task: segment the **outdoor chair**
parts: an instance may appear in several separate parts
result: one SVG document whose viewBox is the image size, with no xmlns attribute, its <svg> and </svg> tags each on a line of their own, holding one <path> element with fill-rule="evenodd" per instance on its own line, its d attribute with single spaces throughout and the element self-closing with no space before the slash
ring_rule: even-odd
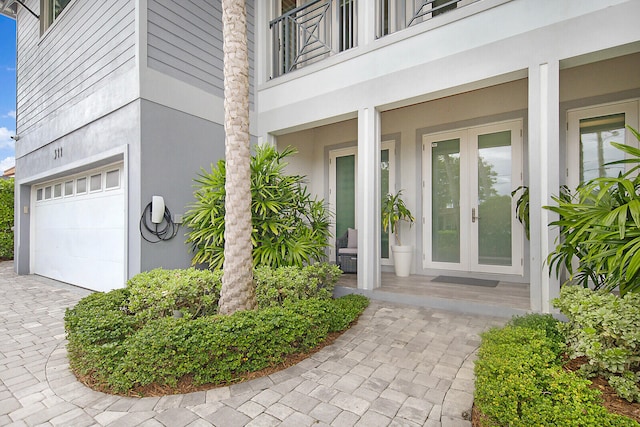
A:
<svg viewBox="0 0 640 427">
<path fill-rule="evenodd" d="M 355 229 L 349 228 L 342 237 L 336 239 L 336 261 L 339 268 L 345 273 L 357 273 L 357 230 Z"/>
</svg>

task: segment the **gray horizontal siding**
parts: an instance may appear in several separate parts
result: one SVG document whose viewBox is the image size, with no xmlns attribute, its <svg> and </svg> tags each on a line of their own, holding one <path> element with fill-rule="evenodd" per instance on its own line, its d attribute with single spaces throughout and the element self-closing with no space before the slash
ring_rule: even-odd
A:
<svg viewBox="0 0 640 427">
<path fill-rule="evenodd" d="M 147 66 L 219 97 L 223 96 L 222 14 L 220 1 L 212 0 L 193 0 L 177 3 L 172 0 L 148 0 Z M 253 103 L 254 49 L 254 3 L 250 0 L 247 4 L 248 34 L 249 43 L 251 100 Z"/>
<path fill-rule="evenodd" d="M 23 133 L 46 118 L 52 116 L 86 98 L 97 89 L 109 84 L 109 78 L 132 69 L 135 65 L 135 0 L 115 0 L 108 2 L 90 2 L 77 0 L 70 3 L 53 25 L 41 37 L 38 21 L 22 9 L 18 21 L 18 35 L 19 39 L 17 100 L 18 108 L 18 129 Z M 39 0 L 30 0 L 27 4 L 34 10 L 39 10 Z"/>
</svg>

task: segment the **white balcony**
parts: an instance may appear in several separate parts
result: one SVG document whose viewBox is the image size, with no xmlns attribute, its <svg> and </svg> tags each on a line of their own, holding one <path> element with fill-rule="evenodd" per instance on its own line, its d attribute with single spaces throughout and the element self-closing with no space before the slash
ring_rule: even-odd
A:
<svg viewBox="0 0 640 427">
<path fill-rule="evenodd" d="M 358 0 L 310 0 L 296 7 L 299 2 L 280 0 L 278 9 L 283 13 L 269 23 L 272 40 L 272 48 L 270 78 L 275 78 L 331 56 L 358 46 Z M 364 3 L 359 7 L 375 7 L 375 35 L 372 39 L 376 39 L 434 19 L 441 15 L 480 0 L 378 0 Z"/>
</svg>

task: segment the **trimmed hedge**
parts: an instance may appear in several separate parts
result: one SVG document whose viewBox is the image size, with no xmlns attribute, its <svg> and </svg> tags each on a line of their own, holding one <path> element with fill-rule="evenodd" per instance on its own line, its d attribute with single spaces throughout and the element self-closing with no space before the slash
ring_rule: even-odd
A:
<svg viewBox="0 0 640 427">
<path fill-rule="evenodd" d="M 0 260 L 10 260 L 14 258 L 14 233 L 12 229 L 14 225 L 14 178 L 8 179 L 0 179 Z"/>
<path fill-rule="evenodd" d="M 475 404 L 485 417 L 480 424 L 486 426 L 637 426 L 636 422 L 628 418 L 609 413 L 601 404 L 599 391 L 590 389 L 588 380 L 563 370 L 561 356 L 565 348 L 563 335 L 555 320 L 549 315 L 530 315 L 513 321 L 502 329 L 494 328 L 482 335 L 482 341 L 475 367 L 476 378 L 475 391 Z"/>
<path fill-rule="evenodd" d="M 211 314 L 211 305 L 219 296 L 218 273 L 203 273 L 191 269 L 182 271 L 156 271 L 136 276 L 125 289 L 93 294 L 83 299 L 74 308 L 66 310 L 65 325 L 69 342 L 68 351 L 71 368 L 78 376 L 87 377 L 101 389 L 119 393 L 126 393 L 152 383 L 174 387 L 182 377 L 190 377 L 195 385 L 232 382 L 245 373 L 256 371 L 282 362 L 287 355 L 307 351 L 319 344 L 329 333 L 344 330 L 355 320 L 368 304 L 368 299 L 359 295 L 350 295 L 337 299 L 312 297 L 307 299 L 284 298 L 281 305 L 271 305 L 257 310 L 237 312 L 229 316 Z M 194 308 L 184 301 L 199 301 L 195 294 L 202 294 L 208 303 Z M 186 292 L 188 278 L 194 279 L 193 293 Z M 168 283 L 159 282 L 161 277 L 176 279 Z M 179 310 L 184 316 L 175 318 L 173 310 Z M 161 301 L 156 307 L 153 301 Z"/>
</svg>

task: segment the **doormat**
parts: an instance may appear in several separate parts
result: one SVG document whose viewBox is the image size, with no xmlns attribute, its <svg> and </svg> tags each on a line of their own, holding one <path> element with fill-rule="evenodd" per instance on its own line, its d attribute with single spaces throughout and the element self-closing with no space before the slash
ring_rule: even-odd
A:
<svg viewBox="0 0 640 427">
<path fill-rule="evenodd" d="M 496 287 L 500 281 L 494 280 L 489 280 L 473 278 L 458 277 L 452 276 L 441 276 L 443 275 L 433 278 L 432 282 L 459 284 L 478 286 L 487 287 Z"/>
</svg>

